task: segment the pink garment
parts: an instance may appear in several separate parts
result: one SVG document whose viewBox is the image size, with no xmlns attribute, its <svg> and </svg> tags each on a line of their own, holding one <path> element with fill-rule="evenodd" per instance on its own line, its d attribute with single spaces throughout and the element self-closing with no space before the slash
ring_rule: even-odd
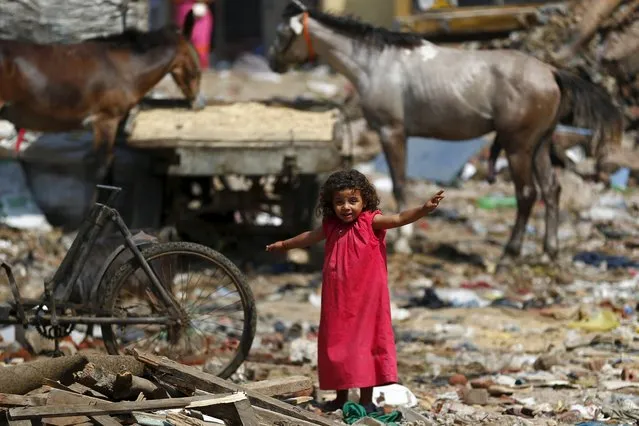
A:
<svg viewBox="0 0 639 426">
<path fill-rule="evenodd" d="M 323 226 L 326 238 L 321 303 L 321 312 L 318 341 L 318 372 L 320 389 L 340 390 L 354 388 L 379 386 L 397 382 L 396 350 L 391 318 L 386 259 L 385 231 L 375 231 L 372 227 L 373 217 L 381 211 L 363 211 L 354 223 L 345 223 L 337 218 L 324 219 Z"/>
<path fill-rule="evenodd" d="M 192 34 L 191 40 L 198 54 L 201 68 L 209 68 L 210 39 L 213 29 L 214 22 L 213 15 L 207 5 L 207 10 L 205 16 L 201 17 L 195 17 L 195 23 Z M 181 29 L 188 13 L 196 2 L 193 0 L 183 0 L 176 5 L 175 16 L 176 23 Z"/>
</svg>

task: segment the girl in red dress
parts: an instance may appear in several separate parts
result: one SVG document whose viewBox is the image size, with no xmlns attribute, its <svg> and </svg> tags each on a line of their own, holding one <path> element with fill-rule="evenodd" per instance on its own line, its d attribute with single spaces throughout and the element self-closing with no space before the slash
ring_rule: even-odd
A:
<svg viewBox="0 0 639 426">
<path fill-rule="evenodd" d="M 303 248 L 326 239 L 324 260 L 318 345 L 318 372 L 320 389 L 337 390 L 337 398 L 324 406 L 324 411 L 333 411 L 341 408 L 347 401 L 349 388 L 360 388 L 360 402 L 369 412 L 375 409 L 372 401 L 373 387 L 394 383 L 398 381 L 395 342 L 392 327 L 387 276 L 385 234 L 387 229 L 399 227 L 414 222 L 434 210 L 443 198 L 443 191 L 439 191 L 424 205 L 392 215 L 382 215 L 378 209 L 379 199 L 374 187 L 363 174 L 355 170 L 337 171 L 329 177 L 321 189 L 318 209 L 323 217 L 322 226 L 289 239 L 271 244 L 266 247 L 266 251 L 283 251 L 295 248 Z"/>
</svg>

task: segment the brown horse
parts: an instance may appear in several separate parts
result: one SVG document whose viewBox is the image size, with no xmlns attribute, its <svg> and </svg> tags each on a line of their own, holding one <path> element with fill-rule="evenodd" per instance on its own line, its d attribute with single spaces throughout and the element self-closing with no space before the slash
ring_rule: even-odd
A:
<svg viewBox="0 0 639 426">
<path fill-rule="evenodd" d="M 298 0 L 293 0 L 287 6 L 268 55 L 270 66 L 275 72 L 285 72 L 291 65 L 305 63 L 317 56 L 350 80 L 360 95 L 361 105 L 368 126 L 379 134 L 393 184 L 393 192 L 400 210 L 405 204 L 406 162 L 406 138 L 411 136 L 455 141 L 475 138 L 496 131 L 496 143 L 505 150 L 514 182 L 517 201 L 517 217 L 509 240 L 505 247 L 503 261 L 520 254 L 526 226 L 538 195 L 536 181 L 546 205 L 546 230 L 543 249 L 552 259 L 558 255 L 558 226 L 560 186 L 552 168 L 550 154 L 551 137 L 558 122 L 571 115 L 600 135 L 592 140 L 596 145 L 592 152 L 602 152 L 611 140 L 617 142 L 620 138 L 619 113 L 608 96 L 587 81 L 515 50 L 483 50 L 473 51 L 434 45 L 419 34 L 389 31 L 351 18 L 308 9 Z M 403 227 L 401 237 L 395 244 L 395 250 L 409 251 L 408 240 L 411 227 Z"/>
<path fill-rule="evenodd" d="M 112 162 L 114 145 L 118 125 L 138 103 L 168 72 L 195 110 L 205 106 L 205 100 L 200 94 L 201 71 L 197 54 L 189 39 L 194 23 L 186 22 L 182 34 L 175 26 L 147 32 L 131 29 L 119 34 L 83 40 L 77 43 L 69 44 L 60 43 L 42 44 L 13 40 L 0 40 L 0 117 L 13 123 L 16 128 L 45 132 L 63 132 L 92 128 L 94 135 L 94 149 L 99 150 L 106 145 L 106 166 L 100 173 L 104 174 Z"/>
</svg>

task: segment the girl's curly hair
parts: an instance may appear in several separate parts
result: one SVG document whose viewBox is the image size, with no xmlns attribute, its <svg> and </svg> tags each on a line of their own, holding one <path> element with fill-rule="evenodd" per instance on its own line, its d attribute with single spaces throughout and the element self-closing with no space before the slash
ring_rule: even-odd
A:
<svg viewBox="0 0 639 426">
<path fill-rule="evenodd" d="M 320 190 L 319 201 L 317 209 L 317 215 L 325 218 L 335 216 L 333 204 L 334 193 L 347 189 L 359 190 L 361 194 L 364 206 L 362 211 L 373 211 L 378 208 L 380 201 L 375 188 L 361 172 L 351 169 L 336 172 L 330 175 Z"/>
</svg>

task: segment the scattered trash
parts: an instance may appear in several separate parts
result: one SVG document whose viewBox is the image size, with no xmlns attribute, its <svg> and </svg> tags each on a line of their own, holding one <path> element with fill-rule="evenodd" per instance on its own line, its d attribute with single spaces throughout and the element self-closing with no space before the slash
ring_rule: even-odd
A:
<svg viewBox="0 0 639 426">
<path fill-rule="evenodd" d="M 486 196 L 478 199 L 477 203 L 480 208 L 487 209 L 508 208 L 512 208 L 517 206 L 516 198 L 513 196 Z"/>
<path fill-rule="evenodd" d="M 568 327 L 573 328 L 579 328 L 583 330 L 592 332 L 603 331 L 609 331 L 617 328 L 620 324 L 616 315 L 612 311 L 604 310 L 597 314 L 595 317 L 577 322 L 572 322 L 568 324 Z"/>
</svg>

